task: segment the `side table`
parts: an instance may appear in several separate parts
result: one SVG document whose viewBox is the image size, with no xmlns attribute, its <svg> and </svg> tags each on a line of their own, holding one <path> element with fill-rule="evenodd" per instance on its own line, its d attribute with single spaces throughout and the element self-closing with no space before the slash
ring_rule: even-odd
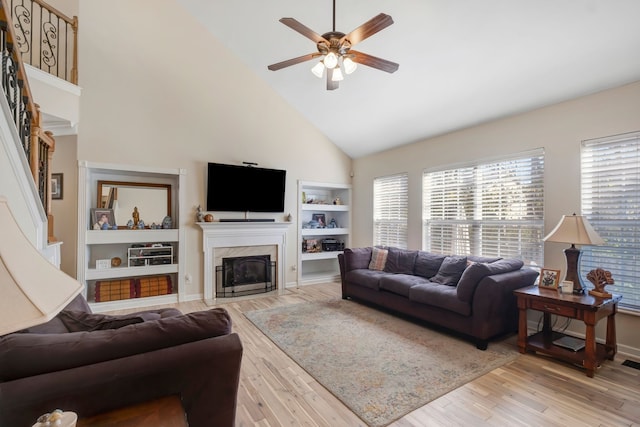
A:
<svg viewBox="0 0 640 427">
<path fill-rule="evenodd" d="M 586 294 L 563 294 L 553 289 L 541 289 L 537 285 L 515 290 L 519 312 L 518 345 L 520 353 L 524 353 L 528 350 L 549 355 L 568 362 L 578 364 L 585 368 L 587 377 L 593 377 L 597 367 L 606 359 L 613 360 L 617 350 L 615 323 L 615 315 L 617 311 L 617 306 L 622 296 L 614 295 L 610 298 L 599 298 Z M 575 351 L 553 344 L 555 340 L 561 338 L 565 334 L 551 330 L 551 314 L 583 321 L 586 327 L 585 340 L 585 348 Z M 541 331 L 529 336 L 527 325 L 527 309 L 543 312 L 543 327 Z M 595 326 L 597 322 L 607 317 L 606 340 L 605 344 L 596 343 L 595 336 Z"/>
</svg>

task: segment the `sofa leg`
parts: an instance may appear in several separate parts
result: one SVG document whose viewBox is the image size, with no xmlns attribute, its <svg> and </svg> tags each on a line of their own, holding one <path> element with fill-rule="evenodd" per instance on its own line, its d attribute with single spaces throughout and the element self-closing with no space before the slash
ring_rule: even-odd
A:
<svg viewBox="0 0 640 427">
<path fill-rule="evenodd" d="M 487 349 L 488 347 L 488 341 L 484 340 L 481 340 L 476 342 L 476 348 L 483 351 Z"/>
</svg>

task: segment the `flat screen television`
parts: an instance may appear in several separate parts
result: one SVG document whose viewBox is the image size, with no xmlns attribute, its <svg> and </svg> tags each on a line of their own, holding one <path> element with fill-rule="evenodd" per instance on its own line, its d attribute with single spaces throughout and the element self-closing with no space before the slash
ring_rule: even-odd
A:
<svg viewBox="0 0 640 427">
<path fill-rule="evenodd" d="M 286 170 L 272 169 L 216 163 L 208 163 L 207 190 L 207 211 L 248 212 L 284 212 L 286 176 Z"/>
</svg>

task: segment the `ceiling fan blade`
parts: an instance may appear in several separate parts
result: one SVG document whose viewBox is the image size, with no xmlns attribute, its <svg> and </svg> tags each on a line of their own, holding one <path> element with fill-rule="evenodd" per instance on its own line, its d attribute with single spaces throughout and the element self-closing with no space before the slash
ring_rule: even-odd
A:
<svg viewBox="0 0 640 427">
<path fill-rule="evenodd" d="M 334 69 L 327 69 L 327 85 L 326 89 L 329 90 L 333 90 L 338 89 L 339 85 L 339 81 L 333 81 L 333 73 Z"/>
<path fill-rule="evenodd" d="M 383 13 L 379 14 L 344 36 L 340 41 L 342 43 L 345 39 L 349 41 L 352 46 L 371 36 L 394 23 L 392 17 Z"/>
<path fill-rule="evenodd" d="M 386 72 L 391 73 L 395 72 L 398 68 L 399 64 L 367 54 L 358 51 L 350 50 L 348 54 L 353 54 L 352 60 L 357 63 L 381 70 Z"/>
<path fill-rule="evenodd" d="M 269 65 L 268 69 L 272 71 L 276 71 L 281 69 L 287 67 L 303 62 L 310 60 L 321 55 L 320 53 L 313 53 L 305 55 L 277 63 Z"/>
<path fill-rule="evenodd" d="M 317 44 L 321 41 L 327 41 L 323 37 L 300 22 L 293 18 L 282 18 L 278 21 L 280 22 L 313 41 Z"/>
</svg>

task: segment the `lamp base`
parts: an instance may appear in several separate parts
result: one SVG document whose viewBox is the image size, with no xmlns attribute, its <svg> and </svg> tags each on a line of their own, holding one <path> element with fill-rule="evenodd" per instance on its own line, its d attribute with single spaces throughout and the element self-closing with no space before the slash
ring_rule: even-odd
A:
<svg viewBox="0 0 640 427">
<path fill-rule="evenodd" d="M 578 274 L 577 267 L 581 251 L 572 244 L 572 246 L 564 250 L 565 258 L 566 256 L 567 270 L 565 279 L 573 282 L 573 294 L 584 294 L 584 289 L 582 285 Z"/>
</svg>

